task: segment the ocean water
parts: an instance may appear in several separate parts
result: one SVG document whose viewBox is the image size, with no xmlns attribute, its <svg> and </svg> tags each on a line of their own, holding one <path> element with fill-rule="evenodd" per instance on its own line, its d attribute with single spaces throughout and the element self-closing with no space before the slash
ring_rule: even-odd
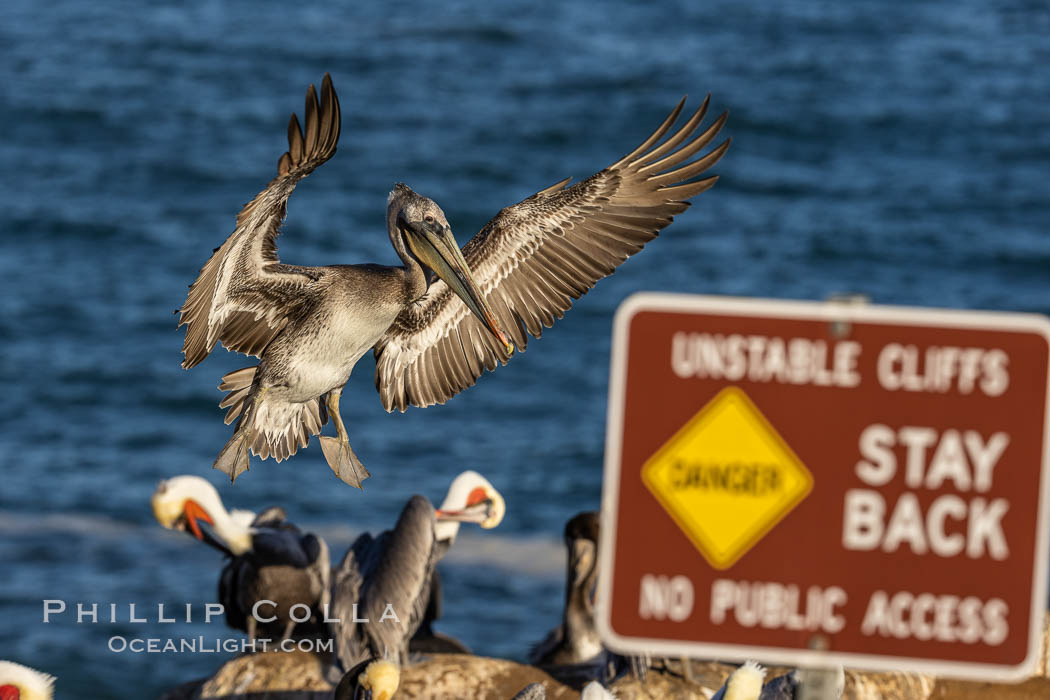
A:
<svg viewBox="0 0 1050 700">
<path fill-rule="evenodd" d="M 1050 312 L 1050 200 L 1047 172 L 1050 161 L 1050 13 L 1044 3 L 818 1 L 606 2 L 280 3 L 267 0 L 157 3 L 8 0 L 0 6 L 0 186 L 6 197 L 0 212 L 0 417 L 0 655 L 57 675 L 60 698 L 141 699 L 214 671 L 228 654 L 138 654 L 109 652 L 110 637 L 238 637 L 217 624 L 156 622 L 157 608 L 214 601 L 220 558 L 190 538 L 158 528 L 147 503 L 157 480 L 184 472 L 208 477 L 231 507 L 284 506 L 296 523 L 324 534 L 339 557 L 357 531 L 389 527 L 412 492 L 440 500 L 453 476 L 467 467 L 483 472 L 505 495 L 509 512 L 498 530 L 465 532 L 444 564 L 445 618 L 438 627 L 482 653 L 518 659 L 559 620 L 564 572 L 561 527 L 575 512 L 599 507 L 611 318 L 618 303 L 638 289 L 817 300 L 838 292 L 861 292 L 879 303 Z M 262 462 L 231 486 L 209 466 L 230 433 L 217 406 L 219 376 L 255 361 L 220 351 L 189 373 L 179 367 L 182 337 L 172 316 L 204 261 L 232 230 L 235 214 L 273 175 L 290 111 L 301 111 L 304 88 L 331 71 L 344 110 L 340 152 L 295 191 L 280 246 L 281 260 L 305 264 L 397 261 L 383 229 L 386 194 L 400 180 L 441 203 L 461 244 L 499 210 L 566 176 L 584 178 L 634 148 L 687 92 L 692 105 L 711 92 L 712 116 L 729 109 L 730 152 L 714 170 L 723 178 L 643 252 L 602 283 L 527 351 L 444 406 L 386 415 L 372 386 L 370 356 L 361 361 L 344 394 L 343 411 L 355 449 L 372 471 L 363 494 L 334 480 L 316 444 L 286 463 Z M 75 623 L 75 603 L 100 603 L 100 623 Z M 64 599 L 71 610 L 44 625 L 44 599 Z M 128 623 L 130 602 L 151 622 Z M 110 603 L 120 605 L 118 623 L 107 622 Z"/>
</svg>

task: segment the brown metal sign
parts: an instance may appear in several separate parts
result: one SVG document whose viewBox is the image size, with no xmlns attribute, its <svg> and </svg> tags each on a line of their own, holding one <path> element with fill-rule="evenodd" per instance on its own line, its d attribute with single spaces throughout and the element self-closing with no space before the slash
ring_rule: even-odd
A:
<svg viewBox="0 0 1050 700">
<path fill-rule="evenodd" d="M 626 301 L 617 314 L 614 326 L 602 517 L 599 625 L 606 643 L 616 651 L 714 658 L 756 658 L 772 663 L 850 666 L 1000 680 L 1022 678 L 1035 666 L 1047 602 L 1048 544 L 1048 373 L 1050 321 L 1042 316 L 640 293 Z"/>
</svg>

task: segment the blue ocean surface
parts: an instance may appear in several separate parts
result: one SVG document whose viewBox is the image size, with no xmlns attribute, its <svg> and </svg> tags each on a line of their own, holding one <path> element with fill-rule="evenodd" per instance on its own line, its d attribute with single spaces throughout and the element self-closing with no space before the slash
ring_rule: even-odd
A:
<svg viewBox="0 0 1050 700">
<path fill-rule="evenodd" d="M 359 531 L 389 527 L 413 492 L 439 502 L 454 475 L 467 468 L 483 472 L 506 497 L 507 519 L 494 531 L 465 530 L 442 567 L 445 601 L 441 628 L 483 654 L 518 659 L 559 620 L 564 582 L 563 525 L 573 514 L 599 506 L 612 314 L 622 299 L 639 290 L 821 300 L 836 292 L 859 292 L 881 303 L 1050 313 L 1050 41 L 1050 11 L 1044 2 L 693 1 L 304 3 L 236 0 L 159 3 L 8 0 L 0 5 L 0 191 L 0 383 L 0 656 L 56 674 L 60 698 L 140 699 L 213 672 L 229 655 L 112 653 L 110 638 L 239 638 L 220 624 L 204 625 L 200 612 L 215 596 L 221 557 L 184 535 L 161 530 L 147 503 L 158 480 L 181 473 L 202 474 L 218 487 L 228 506 L 254 510 L 280 504 L 300 526 L 323 534 L 338 558 Z M 282 261 L 304 264 L 398 262 L 384 230 L 386 195 L 401 180 L 441 204 L 461 244 L 502 208 L 566 177 L 584 178 L 635 148 L 687 92 L 692 106 L 711 93 L 711 116 L 729 110 L 730 153 L 713 170 L 722 178 L 652 244 L 589 294 L 527 351 L 444 406 L 387 415 L 374 390 L 370 355 L 360 361 L 341 402 L 353 446 L 373 474 L 362 493 L 335 480 L 315 443 L 287 463 L 258 462 L 232 486 L 210 465 L 230 434 L 217 405 L 219 376 L 255 361 L 220 350 L 191 372 L 180 369 L 182 336 L 173 314 L 210 252 L 232 231 L 235 215 L 273 176 L 291 111 L 301 111 L 304 89 L 329 70 L 340 94 L 344 125 L 338 153 L 295 191 L 279 248 Z M 193 622 L 158 623 L 157 606 L 195 609 Z M 76 622 L 77 603 L 99 603 L 99 623 Z M 43 624 L 44 599 L 66 600 L 68 611 Z M 131 602 L 148 623 L 129 622 Z"/>
</svg>

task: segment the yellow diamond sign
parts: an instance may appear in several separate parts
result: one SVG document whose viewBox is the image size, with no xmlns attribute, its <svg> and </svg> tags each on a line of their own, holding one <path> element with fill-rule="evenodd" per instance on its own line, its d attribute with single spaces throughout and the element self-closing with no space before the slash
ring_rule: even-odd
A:
<svg viewBox="0 0 1050 700">
<path fill-rule="evenodd" d="M 712 566 L 721 570 L 730 567 L 798 504 L 811 490 L 813 481 L 811 473 L 742 390 L 736 387 L 727 387 L 709 402 L 642 466 L 642 481 Z"/>
</svg>

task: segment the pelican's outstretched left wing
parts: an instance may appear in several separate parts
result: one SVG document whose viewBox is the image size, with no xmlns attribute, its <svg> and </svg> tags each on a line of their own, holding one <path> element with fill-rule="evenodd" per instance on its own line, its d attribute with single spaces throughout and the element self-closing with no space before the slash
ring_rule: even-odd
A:
<svg viewBox="0 0 1050 700">
<path fill-rule="evenodd" d="M 728 148 L 728 140 L 695 161 L 686 162 L 711 142 L 724 124 L 726 113 L 699 135 L 695 134 L 707 110 L 707 99 L 677 132 L 658 145 L 676 121 L 684 104 L 684 98 L 659 128 L 634 151 L 602 171 L 566 189 L 566 179 L 501 212 L 462 248 L 463 255 L 505 334 L 522 350 L 530 334 L 537 337 L 600 279 L 612 273 L 619 264 L 638 251 L 690 204 L 687 200 L 713 186 L 718 176 L 692 180 L 719 160 Z M 404 411 L 409 404 L 421 407 L 443 402 L 475 383 L 483 371 L 506 363 L 509 357 L 498 342 L 443 281 L 435 282 L 421 301 L 406 308 L 375 347 L 377 387 L 385 409 Z"/>
<path fill-rule="evenodd" d="M 312 268 L 281 264 L 277 258 L 276 239 L 286 212 L 286 203 L 296 184 L 335 153 L 340 130 L 340 107 L 328 73 L 323 78 L 320 102 L 312 84 L 307 90 L 304 134 L 294 113 L 288 127 L 289 150 L 279 160 L 277 176 L 238 215 L 236 229 L 212 255 L 191 287 L 186 301 L 180 310 L 180 326 L 188 325 L 184 346 L 183 368 L 193 367 L 205 358 L 218 341 L 231 350 L 258 357 L 273 338 L 298 311 L 303 301 L 302 288 L 318 280 L 319 274 Z"/>
</svg>

